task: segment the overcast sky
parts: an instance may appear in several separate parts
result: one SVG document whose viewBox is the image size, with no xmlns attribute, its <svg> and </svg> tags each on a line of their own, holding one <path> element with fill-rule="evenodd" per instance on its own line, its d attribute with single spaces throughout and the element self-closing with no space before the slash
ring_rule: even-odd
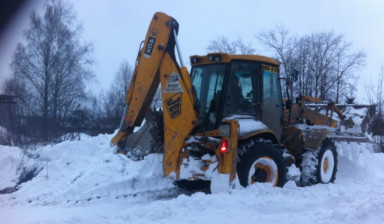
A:
<svg viewBox="0 0 384 224">
<path fill-rule="evenodd" d="M 355 50 L 363 49 L 368 53 L 367 62 L 360 74 L 360 78 L 357 83 L 359 91 L 358 101 L 362 103 L 365 97 L 364 84 L 377 76 L 384 61 L 384 1 L 380 0 L 273 0 L 263 1 L 249 0 L 245 1 L 215 0 L 195 0 L 191 1 L 171 0 L 140 0 L 136 1 L 118 0 L 68 0 L 73 4 L 78 22 L 82 24 L 83 30 L 83 40 L 93 43 L 95 63 L 94 70 L 97 80 L 90 85 L 92 90 L 96 92 L 101 89 L 107 89 L 111 83 L 122 61 L 126 60 L 133 66 L 136 57 L 140 42 L 144 39 L 148 26 L 153 15 L 156 11 L 162 11 L 175 18 L 180 23 L 179 40 L 184 61 L 188 63 L 190 55 L 198 54 L 202 55 L 207 53 L 207 46 L 211 40 L 223 35 L 233 40 L 240 38 L 246 43 L 251 43 L 258 53 L 273 57 L 274 55 L 258 42 L 255 37 L 259 31 L 272 29 L 278 24 L 284 25 L 292 34 L 303 35 L 323 31 L 333 31 L 337 34 L 343 34 L 346 40 L 352 42 Z M 29 0 L 27 5 L 10 24 L 5 33 L 0 38 L 0 84 L 9 73 L 9 64 L 16 44 L 22 40 L 22 30 L 28 28 L 29 14 L 33 9 L 43 14 L 43 0 Z"/>
</svg>

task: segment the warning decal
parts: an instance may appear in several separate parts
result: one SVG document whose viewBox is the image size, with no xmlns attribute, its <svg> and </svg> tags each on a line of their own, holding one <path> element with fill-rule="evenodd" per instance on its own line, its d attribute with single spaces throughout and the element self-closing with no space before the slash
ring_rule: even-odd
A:
<svg viewBox="0 0 384 224">
<path fill-rule="evenodd" d="M 180 84 L 180 75 L 178 73 L 174 72 L 173 72 L 171 76 L 167 79 L 167 82 L 163 91 L 163 93 L 182 93 L 183 91 L 183 90 Z"/>
</svg>

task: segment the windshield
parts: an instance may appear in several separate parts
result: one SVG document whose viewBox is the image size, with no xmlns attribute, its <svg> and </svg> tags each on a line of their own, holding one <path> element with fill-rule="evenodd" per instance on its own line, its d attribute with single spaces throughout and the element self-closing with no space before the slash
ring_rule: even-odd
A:
<svg viewBox="0 0 384 224">
<path fill-rule="evenodd" d="M 261 103 L 260 94 L 261 77 L 258 63 L 251 61 L 233 61 L 231 66 L 231 70 L 229 76 L 228 88 L 225 99 L 224 112 L 224 116 L 239 115 L 251 115 L 260 118 Z"/>
<path fill-rule="evenodd" d="M 205 124 L 206 130 L 214 129 L 216 122 L 219 109 L 219 104 L 221 96 L 226 64 L 215 64 L 213 65 L 206 65 L 193 67 L 191 74 L 192 83 L 196 91 L 196 95 L 198 99 L 200 104 L 199 111 Z"/>
</svg>

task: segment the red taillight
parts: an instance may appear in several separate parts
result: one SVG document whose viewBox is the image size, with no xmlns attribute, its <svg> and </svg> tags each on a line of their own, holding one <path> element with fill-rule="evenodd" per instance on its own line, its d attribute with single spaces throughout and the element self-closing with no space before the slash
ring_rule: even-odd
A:
<svg viewBox="0 0 384 224">
<path fill-rule="evenodd" d="M 220 152 L 223 153 L 227 152 L 228 148 L 227 147 L 227 141 L 225 139 L 221 139 Z"/>
</svg>

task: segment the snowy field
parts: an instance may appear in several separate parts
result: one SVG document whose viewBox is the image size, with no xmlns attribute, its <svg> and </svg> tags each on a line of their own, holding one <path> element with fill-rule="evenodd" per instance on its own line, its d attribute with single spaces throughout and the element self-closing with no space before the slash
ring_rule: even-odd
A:
<svg viewBox="0 0 384 224">
<path fill-rule="evenodd" d="M 327 185 L 317 185 L 309 187 L 296 187 L 295 182 L 288 182 L 284 188 L 272 188 L 263 184 L 257 184 L 245 189 L 235 189 L 229 192 L 206 194 L 200 192 L 187 196 L 174 187 L 171 181 L 162 177 L 161 155 L 151 155 L 139 162 L 134 162 L 123 156 L 114 154 L 109 146 L 111 135 L 102 135 L 95 137 L 82 136 L 82 141 L 70 141 L 25 152 L 15 147 L 0 146 L 0 224 L 25 223 L 164 223 L 170 224 L 193 223 L 349 223 L 384 223 L 384 153 L 373 153 L 372 144 L 355 144 L 338 143 L 339 163 L 336 183 Z"/>
</svg>

